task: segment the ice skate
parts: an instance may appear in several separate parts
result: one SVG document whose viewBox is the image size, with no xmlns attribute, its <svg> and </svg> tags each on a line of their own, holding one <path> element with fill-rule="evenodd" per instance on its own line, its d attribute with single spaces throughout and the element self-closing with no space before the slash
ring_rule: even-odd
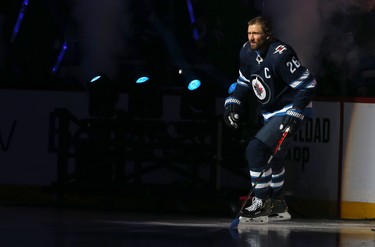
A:
<svg viewBox="0 0 375 247">
<path fill-rule="evenodd" d="M 271 202 L 271 207 L 269 217 L 269 221 L 282 221 L 291 219 L 291 215 L 289 214 L 287 205 L 284 199 L 272 199 Z"/>
<path fill-rule="evenodd" d="M 241 209 L 239 220 L 240 220 L 240 224 L 248 224 L 253 223 L 260 224 L 267 223 L 269 222 L 268 215 L 270 214 L 271 200 L 272 199 L 261 199 L 253 196 L 252 200 L 251 205 L 250 205 L 242 210 Z"/>
</svg>

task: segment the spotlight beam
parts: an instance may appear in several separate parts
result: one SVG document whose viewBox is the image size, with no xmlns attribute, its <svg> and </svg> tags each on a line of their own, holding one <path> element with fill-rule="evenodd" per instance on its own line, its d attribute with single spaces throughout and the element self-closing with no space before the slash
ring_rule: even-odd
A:
<svg viewBox="0 0 375 247">
<path fill-rule="evenodd" d="M 21 25 L 25 13 L 28 5 L 28 0 L 24 0 L 21 7 L 20 12 L 19 14 L 15 25 L 13 31 L 11 38 L 11 42 L 13 43 L 14 42 L 19 31 L 19 29 Z"/>
<path fill-rule="evenodd" d="M 52 69 L 52 73 L 56 73 L 58 70 L 60 66 L 61 62 L 62 61 L 68 47 L 67 42 L 68 41 L 64 41 L 63 45 L 62 46 L 61 50 L 58 56 L 55 64 Z"/>
<path fill-rule="evenodd" d="M 193 31 L 193 36 L 194 40 L 198 40 L 199 38 L 199 36 L 197 28 L 195 26 L 196 23 L 195 18 L 194 12 L 191 0 L 187 0 L 187 6 L 190 18 L 190 21 L 193 26 L 194 26 Z"/>
</svg>

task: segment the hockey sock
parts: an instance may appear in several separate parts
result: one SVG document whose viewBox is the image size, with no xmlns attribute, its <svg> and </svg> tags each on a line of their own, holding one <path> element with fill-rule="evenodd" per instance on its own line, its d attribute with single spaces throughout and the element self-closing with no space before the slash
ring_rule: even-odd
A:
<svg viewBox="0 0 375 247">
<path fill-rule="evenodd" d="M 265 170 L 261 177 L 259 177 L 262 171 L 259 171 L 259 169 L 252 169 L 250 170 L 250 174 L 252 186 L 254 186 L 255 184 L 254 191 L 254 195 L 259 198 L 264 199 L 270 196 L 270 188 L 272 177 L 272 169 L 270 168 L 265 168 Z"/>
<path fill-rule="evenodd" d="M 281 196 L 285 178 L 285 171 L 284 167 L 277 171 L 272 171 L 272 181 L 270 185 L 273 191 L 272 197 L 275 198 L 277 198 Z"/>
</svg>

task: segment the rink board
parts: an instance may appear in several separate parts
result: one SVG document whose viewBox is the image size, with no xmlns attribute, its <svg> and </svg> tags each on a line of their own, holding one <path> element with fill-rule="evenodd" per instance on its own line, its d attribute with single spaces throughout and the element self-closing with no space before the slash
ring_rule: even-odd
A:
<svg viewBox="0 0 375 247">
<path fill-rule="evenodd" d="M 374 129 L 375 123 L 375 103 L 370 99 L 359 99 L 354 102 L 345 102 L 343 106 L 344 107 L 343 116 L 343 152 L 342 156 L 341 201 L 341 217 L 353 219 L 375 218 L 375 181 L 373 177 L 375 170 L 374 162 L 375 158 L 375 133 Z"/>
</svg>

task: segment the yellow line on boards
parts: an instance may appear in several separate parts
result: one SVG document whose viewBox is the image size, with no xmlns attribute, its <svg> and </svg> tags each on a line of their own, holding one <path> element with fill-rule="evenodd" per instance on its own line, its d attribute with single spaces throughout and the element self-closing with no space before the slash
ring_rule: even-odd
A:
<svg viewBox="0 0 375 247">
<path fill-rule="evenodd" d="M 341 202 L 341 218 L 348 219 L 375 219 L 375 203 L 357 202 Z"/>
</svg>

